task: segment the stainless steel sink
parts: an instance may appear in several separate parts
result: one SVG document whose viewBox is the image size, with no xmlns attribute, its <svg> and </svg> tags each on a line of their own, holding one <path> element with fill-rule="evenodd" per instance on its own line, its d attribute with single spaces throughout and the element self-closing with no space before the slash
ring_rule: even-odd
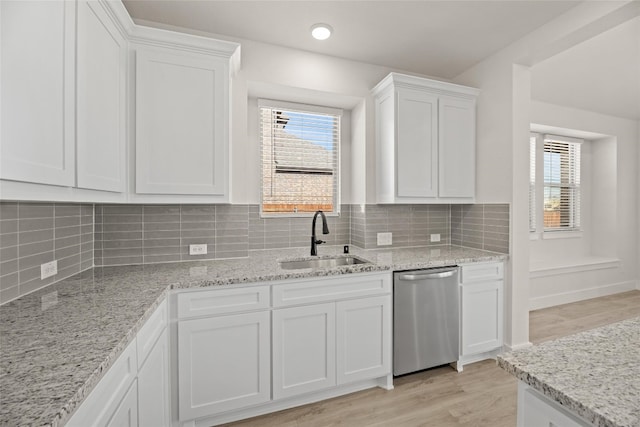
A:
<svg viewBox="0 0 640 427">
<path fill-rule="evenodd" d="M 367 264 L 371 262 L 354 256 L 341 256 L 339 257 L 317 258 L 300 260 L 282 261 L 279 262 L 281 268 L 286 270 L 301 269 L 306 269 L 331 268 L 341 266 L 350 265 Z"/>
</svg>

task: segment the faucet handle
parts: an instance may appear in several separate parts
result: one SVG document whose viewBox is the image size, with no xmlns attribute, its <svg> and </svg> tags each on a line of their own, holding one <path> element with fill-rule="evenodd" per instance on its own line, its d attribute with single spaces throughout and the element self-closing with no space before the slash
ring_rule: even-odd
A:
<svg viewBox="0 0 640 427">
<path fill-rule="evenodd" d="M 317 244 L 322 244 L 327 242 L 319 239 L 318 239 L 314 242 Z"/>
</svg>

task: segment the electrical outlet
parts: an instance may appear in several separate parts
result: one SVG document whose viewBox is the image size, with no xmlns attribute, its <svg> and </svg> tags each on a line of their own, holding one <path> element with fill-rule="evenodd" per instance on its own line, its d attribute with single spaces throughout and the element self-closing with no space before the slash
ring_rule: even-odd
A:
<svg viewBox="0 0 640 427">
<path fill-rule="evenodd" d="M 380 246 L 387 245 L 391 245 L 392 243 L 392 233 L 390 232 L 385 232 L 383 233 L 377 233 L 377 245 Z"/>
<path fill-rule="evenodd" d="M 193 244 L 189 245 L 189 255 L 203 255 L 207 254 L 207 244 Z"/>
<path fill-rule="evenodd" d="M 430 237 L 430 241 L 433 242 L 440 242 L 441 239 L 440 234 L 431 234 Z"/>
<path fill-rule="evenodd" d="M 49 277 L 53 276 L 57 274 L 57 260 L 52 261 L 47 263 L 41 264 L 41 280 L 43 280 Z"/>
</svg>

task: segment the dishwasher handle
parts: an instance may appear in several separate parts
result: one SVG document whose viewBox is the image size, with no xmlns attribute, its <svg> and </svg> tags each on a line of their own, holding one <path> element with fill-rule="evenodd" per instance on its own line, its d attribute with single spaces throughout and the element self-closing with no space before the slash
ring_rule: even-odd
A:
<svg viewBox="0 0 640 427">
<path fill-rule="evenodd" d="M 435 273 L 406 274 L 399 275 L 399 280 L 412 281 L 423 280 L 438 279 L 445 278 L 453 276 L 456 272 L 456 270 L 452 270 L 448 271 Z"/>
</svg>

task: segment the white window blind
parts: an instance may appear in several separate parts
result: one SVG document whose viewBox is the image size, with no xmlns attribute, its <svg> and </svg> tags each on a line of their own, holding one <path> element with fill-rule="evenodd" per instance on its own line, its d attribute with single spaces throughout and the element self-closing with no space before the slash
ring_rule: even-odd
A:
<svg viewBox="0 0 640 427">
<path fill-rule="evenodd" d="M 339 163 L 341 110 L 266 100 L 259 100 L 262 158 L 262 199 L 261 208 L 263 215 L 273 215 L 292 216 L 321 210 L 328 213 L 337 213 L 339 209 Z"/>
<path fill-rule="evenodd" d="M 529 228 L 530 232 L 536 232 L 536 147 L 537 135 L 534 134 L 530 136 L 530 153 L 529 151 L 530 159 L 530 171 L 529 194 Z"/>
<path fill-rule="evenodd" d="M 544 142 L 544 231 L 557 231 L 578 230 L 580 226 L 580 149 L 582 140 L 552 135 L 545 135 Z"/>
</svg>

